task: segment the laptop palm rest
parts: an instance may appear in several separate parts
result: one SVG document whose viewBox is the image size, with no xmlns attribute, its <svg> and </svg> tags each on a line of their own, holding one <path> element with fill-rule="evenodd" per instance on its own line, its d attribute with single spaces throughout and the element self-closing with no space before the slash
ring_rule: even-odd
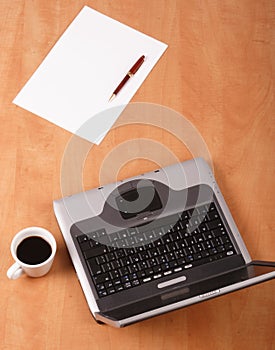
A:
<svg viewBox="0 0 275 350">
<path fill-rule="evenodd" d="M 252 261 L 252 262 L 242 267 L 220 275 L 206 279 L 202 281 L 185 286 L 184 283 L 179 283 L 161 294 L 113 309 L 99 313 L 104 318 L 109 319 L 114 321 L 128 319 L 127 324 L 133 323 L 139 320 L 139 317 L 148 318 L 157 314 L 154 311 L 162 313 L 198 302 L 231 292 L 265 281 L 275 278 L 275 262 Z"/>
</svg>

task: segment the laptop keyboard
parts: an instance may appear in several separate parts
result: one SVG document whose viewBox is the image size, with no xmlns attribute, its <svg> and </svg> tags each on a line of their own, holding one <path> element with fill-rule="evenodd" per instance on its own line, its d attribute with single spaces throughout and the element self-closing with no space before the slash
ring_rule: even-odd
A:
<svg viewBox="0 0 275 350">
<path fill-rule="evenodd" d="M 207 204 L 166 217 L 164 226 L 162 218 L 154 221 L 154 229 L 146 232 L 138 227 L 125 229 L 109 234 L 103 229 L 77 236 L 77 240 L 95 285 L 99 298 L 160 279 L 166 276 L 172 276 L 182 271 L 236 254 L 235 250 L 214 203 Z"/>
</svg>

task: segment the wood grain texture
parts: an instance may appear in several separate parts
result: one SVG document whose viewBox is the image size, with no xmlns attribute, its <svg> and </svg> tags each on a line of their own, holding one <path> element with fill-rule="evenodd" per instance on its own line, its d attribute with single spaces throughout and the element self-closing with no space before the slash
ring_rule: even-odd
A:
<svg viewBox="0 0 275 350">
<path fill-rule="evenodd" d="M 29 349 L 100 349 L 164 350 L 233 349 L 268 350 L 275 349 L 275 285 L 273 281 L 151 319 L 124 329 L 113 329 L 107 326 L 99 326 L 93 321 L 79 285 L 52 210 L 52 200 L 61 197 L 60 170 L 62 158 L 71 134 L 12 104 L 13 99 L 84 4 L 169 44 L 169 48 L 135 95 L 132 101 L 161 104 L 178 112 L 187 118 L 198 130 L 206 142 L 212 157 L 216 177 L 253 259 L 275 260 L 274 199 L 275 152 L 274 97 L 275 3 L 271 0 L 192 0 L 103 0 L 84 1 L 78 0 L 0 0 L 0 108 L 1 126 L 0 130 L 1 166 L 0 191 L 1 195 L 0 276 L 0 349 L 10 350 Z M 53 232 L 58 244 L 58 252 L 52 270 L 46 277 L 34 280 L 24 277 L 14 282 L 6 279 L 6 271 L 12 262 L 9 247 L 13 235 L 22 228 L 33 225 L 42 226 Z M 149 138 L 165 146 L 182 161 L 190 157 L 190 152 L 181 142 L 166 131 L 143 125 L 129 126 L 111 131 L 98 148 L 93 148 L 87 158 L 84 169 L 84 186 L 88 188 L 96 186 L 100 183 L 99 173 L 103 158 L 122 142 L 133 139 Z M 144 159 L 133 159 L 116 172 L 118 177 L 125 177 L 154 169 L 156 165 L 155 159 Z M 169 157 L 163 161 L 169 163 Z"/>
</svg>

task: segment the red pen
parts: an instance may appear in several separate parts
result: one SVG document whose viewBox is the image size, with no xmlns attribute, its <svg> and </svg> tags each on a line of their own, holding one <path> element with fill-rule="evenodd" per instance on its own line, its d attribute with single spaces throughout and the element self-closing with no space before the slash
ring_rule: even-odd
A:
<svg viewBox="0 0 275 350">
<path fill-rule="evenodd" d="M 111 96 L 109 100 L 109 102 L 113 100 L 120 91 L 131 77 L 136 73 L 141 66 L 145 60 L 145 55 L 142 55 L 128 72 L 126 75 L 114 91 Z"/>
</svg>

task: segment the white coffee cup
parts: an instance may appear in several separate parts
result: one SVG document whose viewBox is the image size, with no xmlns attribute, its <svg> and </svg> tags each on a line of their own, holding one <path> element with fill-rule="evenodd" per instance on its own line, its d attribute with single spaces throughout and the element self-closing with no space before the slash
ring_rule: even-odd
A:
<svg viewBox="0 0 275 350">
<path fill-rule="evenodd" d="M 31 277 L 40 277 L 48 273 L 52 265 L 56 252 L 57 247 L 55 239 L 51 233 L 47 230 L 43 228 L 39 227 L 29 227 L 22 230 L 15 235 L 11 243 L 11 253 L 15 262 L 8 270 L 7 273 L 8 278 L 12 279 L 16 279 L 25 273 L 26 274 Z M 18 256 L 19 252 L 17 250 L 20 244 L 20 248 L 24 243 L 26 247 L 26 242 L 35 237 L 36 237 L 35 241 L 44 244 L 48 249 L 48 254 L 43 261 L 43 256 L 41 256 L 42 260 L 37 263 L 33 261 L 32 262 L 28 261 L 27 263 L 23 261 Z M 39 256 L 40 250 L 39 252 L 40 247 L 36 245 L 36 250 L 35 254 Z M 35 253 L 33 248 L 30 252 L 30 256 Z M 36 238 L 40 236 L 44 243 L 40 242 L 42 241 Z"/>
</svg>

